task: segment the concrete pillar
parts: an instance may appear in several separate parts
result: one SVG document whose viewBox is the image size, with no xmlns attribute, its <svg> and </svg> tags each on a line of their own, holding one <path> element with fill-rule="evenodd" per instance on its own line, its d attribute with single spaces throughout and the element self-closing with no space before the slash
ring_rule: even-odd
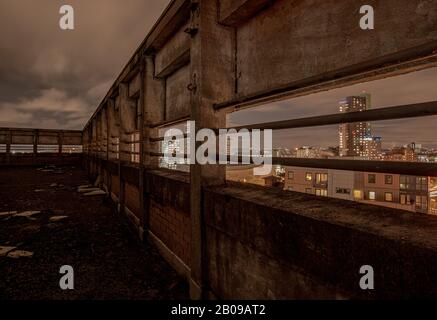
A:
<svg viewBox="0 0 437 320">
<path fill-rule="evenodd" d="M 222 112 L 214 112 L 213 104 L 232 97 L 233 89 L 233 68 L 232 64 L 233 58 L 233 29 L 221 26 L 217 22 L 217 9 L 218 2 L 214 0 L 201 0 L 192 9 L 191 29 L 199 29 L 192 38 L 190 54 L 191 54 L 191 117 L 196 123 L 196 130 L 203 128 L 222 128 L 226 126 L 226 114 Z M 206 285 L 205 254 L 205 229 L 202 202 L 202 187 L 210 185 L 224 184 L 226 179 L 226 170 L 224 166 L 214 165 L 201 166 L 196 164 L 190 166 L 191 185 L 191 228 L 192 232 L 191 245 L 191 271 L 190 294 L 193 299 L 206 298 L 208 293 Z"/>
<path fill-rule="evenodd" d="M 155 65 L 154 56 L 150 55 L 146 56 L 145 77 L 145 90 L 147 93 L 145 97 L 145 118 L 146 122 L 145 131 L 145 144 L 146 142 L 144 164 L 148 168 L 152 168 L 157 166 L 158 162 L 156 157 L 150 157 L 149 153 L 153 151 L 158 152 L 158 143 L 150 143 L 150 139 L 158 130 L 150 128 L 151 125 L 163 121 L 163 110 L 165 102 L 165 93 L 163 80 L 155 78 Z"/>
<path fill-rule="evenodd" d="M 8 164 L 8 166 L 11 162 L 11 151 L 12 137 L 12 133 L 10 129 L 9 128 L 7 133 L 6 148 L 6 164 Z"/>
<path fill-rule="evenodd" d="M 145 126 L 145 85 L 145 58 L 141 57 L 139 74 L 140 78 L 140 86 L 139 109 L 139 114 L 137 115 L 139 118 L 139 138 L 140 142 L 139 169 L 139 191 L 140 197 L 139 201 L 142 212 L 142 216 L 141 220 L 143 230 L 140 230 L 140 236 L 144 237 L 144 233 L 149 229 L 149 215 L 148 213 L 149 205 L 145 198 L 145 185 L 144 176 L 145 168 L 144 170 L 145 142 L 144 140 L 145 138 L 144 130 Z"/>
<path fill-rule="evenodd" d="M 124 214 L 125 204 L 125 183 L 122 174 L 122 163 L 126 153 L 123 153 L 124 148 L 124 144 L 123 140 L 125 139 L 123 127 L 122 110 L 120 104 L 121 98 L 122 97 L 118 96 L 115 101 L 116 105 L 118 102 L 118 106 L 119 110 L 117 114 L 118 114 L 119 134 L 119 149 L 118 166 L 119 188 L 119 202 L 118 207 L 119 213 Z M 123 91 L 123 84 L 120 84 L 119 91 Z"/>
<path fill-rule="evenodd" d="M 58 155 L 61 156 L 62 154 L 63 138 L 63 133 L 64 132 L 60 131 L 58 133 Z"/>
<path fill-rule="evenodd" d="M 33 162 L 36 163 L 37 159 L 37 152 L 38 140 L 39 132 L 38 130 L 34 130 L 33 135 Z"/>
</svg>

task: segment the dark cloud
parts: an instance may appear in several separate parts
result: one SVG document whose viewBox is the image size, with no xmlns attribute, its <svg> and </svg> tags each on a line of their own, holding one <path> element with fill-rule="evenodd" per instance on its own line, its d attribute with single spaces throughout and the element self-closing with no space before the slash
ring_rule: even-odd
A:
<svg viewBox="0 0 437 320">
<path fill-rule="evenodd" d="M 75 31 L 62 31 L 59 27 L 59 9 L 66 1 L 48 0 L 0 0 L 0 126 L 8 126 L 82 129 L 84 125 L 130 57 L 168 4 L 170 0 L 73 0 L 69 3 L 75 9 Z"/>
</svg>

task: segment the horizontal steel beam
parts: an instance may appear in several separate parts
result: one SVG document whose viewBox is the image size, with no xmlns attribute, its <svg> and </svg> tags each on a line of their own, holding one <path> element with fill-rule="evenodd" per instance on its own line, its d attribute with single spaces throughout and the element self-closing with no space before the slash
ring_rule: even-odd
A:
<svg viewBox="0 0 437 320">
<path fill-rule="evenodd" d="M 340 113 L 296 119 L 292 119 L 241 126 L 232 128 L 237 130 L 246 129 L 252 130 L 257 129 L 264 130 L 268 129 L 277 130 L 310 127 L 332 125 L 346 123 L 378 121 L 401 119 L 431 116 L 437 115 L 437 101 L 429 102 L 374 109 L 358 112 Z M 152 142 L 157 142 L 164 141 L 164 137 L 162 137 L 148 139 Z M 218 129 L 212 129 L 217 133 L 218 133 Z M 187 134 L 184 134 L 183 138 L 187 138 Z"/>
<path fill-rule="evenodd" d="M 268 129 L 276 130 L 298 128 L 319 126 L 332 125 L 344 123 L 364 122 L 389 120 L 411 118 L 437 115 L 437 101 L 422 103 L 374 109 L 359 112 L 341 113 L 326 115 L 303 118 L 278 121 L 248 125 L 236 127 L 233 129 L 259 129 L 263 130 Z"/>
<path fill-rule="evenodd" d="M 277 165 L 303 167 L 313 168 L 328 169 L 362 172 L 368 172 L 383 173 L 407 175 L 420 176 L 437 176 L 437 163 L 406 162 L 396 161 L 380 161 L 362 160 L 340 159 L 320 159 L 286 158 L 272 158 L 273 164 Z"/>
<path fill-rule="evenodd" d="M 329 169 L 360 172 L 368 172 L 394 174 L 418 176 L 428 176 L 437 177 L 437 163 L 408 162 L 394 161 L 381 161 L 363 160 L 341 159 L 319 159 L 297 158 L 288 158 L 272 157 L 272 164 L 275 165 L 289 166 L 310 168 Z M 150 156 L 159 157 L 165 157 L 163 153 L 150 152 Z M 238 157 L 238 162 L 242 164 L 242 156 Z M 249 164 L 254 164 L 253 158 Z M 214 154 L 209 157 L 214 159 Z M 230 161 L 230 156 L 228 156 L 228 161 Z M 186 154 L 184 158 L 188 158 Z"/>
<path fill-rule="evenodd" d="M 189 121 L 191 117 L 188 115 L 189 116 L 184 116 L 173 120 L 163 121 L 155 124 L 151 124 L 150 123 L 149 128 L 157 128 L 164 127 L 179 123 L 186 121 Z"/>
<path fill-rule="evenodd" d="M 433 41 L 422 46 L 409 49 L 393 54 L 380 57 L 376 59 L 322 74 L 282 86 L 257 92 L 244 96 L 239 96 L 231 100 L 220 103 L 214 104 L 214 109 L 218 110 L 226 108 L 235 108 L 250 107 L 256 105 L 268 103 L 277 100 L 281 100 L 293 97 L 300 96 L 345 86 L 402 74 L 404 70 L 417 71 L 429 67 L 433 67 L 437 61 L 437 56 L 436 51 L 437 45 L 437 41 Z"/>
</svg>

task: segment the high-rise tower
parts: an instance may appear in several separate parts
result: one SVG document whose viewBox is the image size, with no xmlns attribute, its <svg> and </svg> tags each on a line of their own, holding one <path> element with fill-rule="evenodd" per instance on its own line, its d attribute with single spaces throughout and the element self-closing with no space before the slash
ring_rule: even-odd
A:
<svg viewBox="0 0 437 320">
<path fill-rule="evenodd" d="M 369 157 L 369 151 L 367 147 L 368 143 L 366 141 L 372 137 L 371 126 L 370 122 L 358 122 L 356 123 L 347 123 L 339 125 L 339 136 L 340 156 L 344 156 L 355 157 L 359 156 L 364 157 Z M 363 94 L 358 96 L 350 96 L 339 102 L 339 111 L 342 113 L 365 111 L 371 108 L 371 98 L 370 94 Z"/>
</svg>

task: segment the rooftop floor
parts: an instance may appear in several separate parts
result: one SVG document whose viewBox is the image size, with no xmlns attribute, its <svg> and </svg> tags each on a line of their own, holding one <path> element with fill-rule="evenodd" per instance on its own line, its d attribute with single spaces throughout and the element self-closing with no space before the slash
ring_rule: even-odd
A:
<svg viewBox="0 0 437 320">
<path fill-rule="evenodd" d="M 0 247 L 15 247 L 19 250 L 33 252 L 33 256 L 14 259 L 0 253 L 0 300 L 9 299 L 189 299 L 187 285 L 171 268 L 151 246 L 140 243 L 133 235 L 125 221 L 120 217 L 111 203 L 101 196 L 87 197 L 77 191 L 77 186 L 88 183 L 85 171 L 72 167 L 66 167 L 58 170 L 45 172 L 34 168 L 16 168 L 0 169 L 0 212 L 13 211 L 41 211 L 40 213 L 27 217 L 0 215 Z M 59 286 L 59 281 L 62 276 L 59 272 L 62 265 L 71 265 L 74 269 L 74 290 L 62 291 Z M 57 222 L 49 219 L 54 216 L 68 216 Z"/>
</svg>

